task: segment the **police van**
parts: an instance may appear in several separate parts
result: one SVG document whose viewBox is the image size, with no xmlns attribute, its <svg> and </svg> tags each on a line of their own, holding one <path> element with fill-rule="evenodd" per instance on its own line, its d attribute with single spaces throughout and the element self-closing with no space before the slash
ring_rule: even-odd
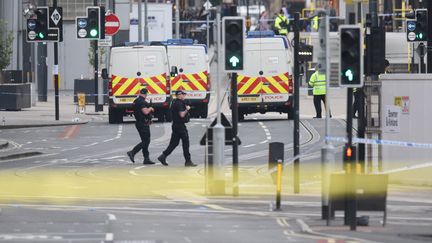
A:
<svg viewBox="0 0 432 243">
<path fill-rule="evenodd" d="M 239 120 L 244 120 L 245 115 L 256 113 L 276 112 L 283 113 L 287 113 L 288 119 L 293 119 L 294 114 L 293 109 L 293 86 L 292 73 L 293 67 L 292 52 L 288 42 L 285 36 L 276 35 L 271 31 L 250 31 L 245 39 L 244 64 L 244 70 L 239 72 L 237 78 L 237 86 L 238 104 Z"/>
<path fill-rule="evenodd" d="M 165 47 L 161 46 L 152 46 L 139 43 L 131 43 L 120 47 L 113 47 L 111 51 L 109 69 L 111 78 L 108 84 L 109 100 L 109 123 L 118 123 L 122 122 L 125 115 L 133 113 L 133 102 L 142 88 L 147 88 L 148 92 L 147 101 L 151 103 L 155 110 L 154 115 L 159 121 L 170 120 L 169 105 L 171 101 L 170 84 L 170 76 L 167 56 Z M 102 70 L 104 78 L 108 78 L 108 74 L 106 69 Z"/>
<path fill-rule="evenodd" d="M 191 107 L 190 113 L 192 117 L 196 117 L 207 118 L 208 114 L 208 106 L 210 99 L 211 84 L 210 83 L 210 75 L 209 60 L 206 45 L 200 44 L 194 44 L 192 39 L 170 39 L 165 42 L 170 67 L 171 67 L 176 74 L 171 79 L 171 90 L 173 98 L 175 98 L 175 91 L 180 90 L 184 90 L 186 93 L 186 102 L 188 102 Z"/>
</svg>

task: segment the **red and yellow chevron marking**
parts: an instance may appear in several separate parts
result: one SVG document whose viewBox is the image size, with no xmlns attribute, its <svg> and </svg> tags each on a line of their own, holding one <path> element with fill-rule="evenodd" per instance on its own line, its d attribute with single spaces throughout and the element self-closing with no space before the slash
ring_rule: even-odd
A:
<svg viewBox="0 0 432 243">
<path fill-rule="evenodd" d="M 206 71 L 204 72 L 197 73 L 191 74 L 180 74 L 175 77 L 171 78 L 171 89 L 174 91 L 178 90 L 193 91 L 207 91 L 209 87 L 208 86 L 208 72 Z M 184 80 L 188 80 L 190 82 L 184 82 Z"/>
<path fill-rule="evenodd" d="M 114 75 L 112 75 L 112 92 L 114 96 L 130 95 L 134 95 L 138 94 L 140 90 L 145 86 L 148 90 L 149 94 L 166 94 L 167 85 L 166 80 L 166 74 L 162 74 L 160 75 L 151 77 L 141 78 L 126 78 Z"/>
<path fill-rule="evenodd" d="M 249 77 L 241 75 L 238 75 L 237 80 L 237 89 L 239 95 L 254 94 L 265 94 L 284 93 L 288 93 L 289 87 L 289 73 L 284 73 L 279 75 L 266 77 Z"/>
</svg>

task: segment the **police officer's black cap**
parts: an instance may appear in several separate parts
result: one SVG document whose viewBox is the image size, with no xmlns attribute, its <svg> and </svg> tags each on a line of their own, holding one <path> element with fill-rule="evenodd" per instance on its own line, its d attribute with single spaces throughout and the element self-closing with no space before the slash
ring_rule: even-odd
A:
<svg viewBox="0 0 432 243">
<path fill-rule="evenodd" d="M 177 95 L 184 94 L 184 95 L 187 93 L 182 90 L 177 90 L 175 94 Z"/>
<path fill-rule="evenodd" d="M 149 91 L 145 88 L 143 88 L 140 90 L 140 94 L 147 94 L 148 92 Z"/>
</svg>

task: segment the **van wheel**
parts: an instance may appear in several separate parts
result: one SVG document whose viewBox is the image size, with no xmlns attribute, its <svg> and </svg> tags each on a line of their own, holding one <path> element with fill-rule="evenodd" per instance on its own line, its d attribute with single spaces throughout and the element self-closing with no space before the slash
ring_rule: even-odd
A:
<svg viewBox="0 0 432 243">
<path fill-rule="evenodd" d="M 109 124 L 123 123 L 123 111 L 120 109 L 113 108 L 109 108 Z"/>
<path fill-rule="evenodd" d="M 206 105 L 203 105 L 201 112 L 201 118 L 207 118 L 208 116 L 208 104 L 204 104 Z"/>
<path fill-rule="evenodd" d="M 293 120 L 295 115 L 294 108 L 289 108 L 287 114 L 288 121 L 289 120 Z"/>
</svg>

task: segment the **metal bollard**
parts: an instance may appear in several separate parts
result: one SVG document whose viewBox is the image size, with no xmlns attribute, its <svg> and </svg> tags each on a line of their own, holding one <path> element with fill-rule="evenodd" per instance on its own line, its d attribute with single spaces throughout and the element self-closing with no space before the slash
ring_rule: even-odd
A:
<svg viewBox="0 0 432 243">
<path fill-rule="evenodd" d="M 277 163 L 277 175 L 276 192 L 276 206 L 275 211 L 281 211 L 281 185 L 282 171 L 283 167 L 282 160 L 278 160 Z"/>
</svg>

